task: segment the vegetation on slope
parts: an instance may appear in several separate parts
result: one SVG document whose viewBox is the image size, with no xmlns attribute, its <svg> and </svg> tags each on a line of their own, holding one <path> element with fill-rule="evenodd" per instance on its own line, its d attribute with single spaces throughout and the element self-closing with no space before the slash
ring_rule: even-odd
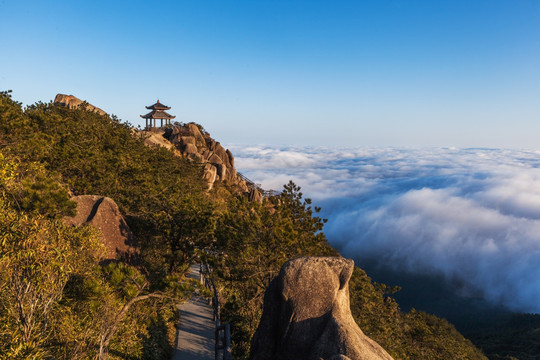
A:
<svg viewBox="0 0 540 360">
<path fill-rule="evenodd" d="M 128 126 L 114 119 L 83 110 L 71 110 L 50 104 L 37 104 L 24 109 L 3 92 L 0 96 L 0 125 L 1 153 L 4 160 L 2 204 L 0 263 L 2 267 L 0 313 L 2 320 L 0 358 L 20 358 L 83 359 L 99 357 L 161 359 L 170 356 L 170 339 L 174 334 L 175 313 L 173 305 L 187 295 L 188 287 L 180 281 L 180 275 L 195 241 L 204 238 L 205 225 L 212 224 L 211 205 L 199 180 L 200 167 L 175 158 L 167 150 L 147 148 Z M 89 227 L 67 228 L 61 220 L 61 216 L 73 214 L 75 204 L 68 199 L 68 190 L 74 194 L 97 194 L 115 198 L 136 233 L 142 256 L 135 262 L 102 262 L 98 235 Z M 16 310 L 30 308 L 32 313 Z"/>
<path fill-rule="evenodd" d="M 483 350 L 490 359 L 495 360 L 511 360 L 515 359 L 524 360 L 538 360 L 540 352 L 540 315 L 536 314 L 515 314 L 508 313 L 504 314 L 496 315 L 484 320 L 479 326 L 469 328 L 466 335 L 479 347 Z"/>
<path fill-rule="evenodd" d="M 316 216 L 320 209 L 312 206 L 310 199 L 303 199 L 300 188 L 291 182 L 285 186 L 280 198 L 271 198 L 262 204 L 248 202 L 239 196 L 235 198 L 221 217 L 216 236 L 218 249 L 223 253 L 214 264 L 225 302 L 223 309 L 223 319 L 232 325 L 234 359 L 247 359 L 249 352 L 250 341 L 260 319 L 265 288 L 273 277 L 277 275 L 283 263 L 292 258 L 303 256 L 339 256 L 335 249 L 330 247 L 322 231 L 325 220 Z M 460 334 L 445 320 L 415 310 L 403 315 L 397 303 L 388 295 L 397 290 L 372 282 L 361 269 L 355 268 L 350 284 L 351 304 L 353 315 L 364 332 L 379 343 L 396 359 L 485 359 L 482 353 Z"/>
<path fill-rule="evenodd" d="M 190 294 L 181 274 L 200 248 L 215 254 L 211 259 L 224 298 L 223 318 L 232 323 L 235 359 L 245 359 L 249 352 L 249 341 L 259 321 L 265 288 L 284 262 L 298 256 L 339 255 L 329 245 L 322 231 L 325 221 L 317 216 L 319 210 L 303 197 L 298 186 L 289 182 L 279 198 L 271 198 L 262 203 L 250 202 L 226 184 L 217 185 L 209 195 L 201 178 L 201 165 L 175 157 L 167 150 L 146 147 L 138 134 L 117 119 L 83 110 L 64 108 L 56 105 L 39 103 L 24 109 L 6 93 L 0 93 L 1 206 L 0 227 L 0 289 L 0 358 L 28 358 L 83 359 L 95 357 L 101 353 L 102 358 L 168 359 L 175 318 L 172 304 Z M 419 312 L 401 313 L 396 303 L 388 295 L 393 290 L 374 283 L 360 269 L 356 269 L 351 280 L 351 300 L 354 316 L 366 333 L 380 343 L 397 359 L 483 359 L 481 353 L 443 320 Z M 75 211 L 67 193 L 110 196 L 116 201 L 139 242 L 140 257 L 135 263 L 125 259 L 107 263 L 100 260 L 101 249 L 96 232 L 88 227 L 66 228 L 60 218 Z M 30 321 L 16 309 L 26 301 L 44 302 Z M 29 288 L 32 298 L 17 298 L 21 283 Z"/>
</svg>

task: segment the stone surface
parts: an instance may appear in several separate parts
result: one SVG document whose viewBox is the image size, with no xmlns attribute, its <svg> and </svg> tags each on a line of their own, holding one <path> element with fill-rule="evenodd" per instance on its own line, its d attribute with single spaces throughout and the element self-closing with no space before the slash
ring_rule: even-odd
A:
<svg viewBox="0 0 540 360">
<path fill-rule="evenodd" d="M 190 123 L 186 125 L 188 126 L 187 127 L 191 133 L 192 133 L 195 138 L 196 142 L 196 145 L 199 147 L 205 146 L 207 144 L 206 143 L 205 139 L 200 131 L 199 127 L 195 124 L 194 123 Z"/>
<path fill-rule="evenodd" d="M 222 147 L 220 143 L 218 142 L 215 147 L 214 154 L 219 157 L 222 162 L 230 168 L 232 167 L 229 157 L 226 150 Z"/>
<path fill-rule="evenodd" d="M 166 142 L 160 145 L 169 148 L 172 146 L 176 149 L 176 154 L 204 164 L 203 178 L 208 185 L 208 189 L 211 190 L 217 181 L 226 182 L 236 187 L 237 191 L 241 192 L 252 201 L 263 202 L 263 195 L 255 184 L 245 180 L 237 172 L 234 166 L 234 158 L 231 152 L 223 147 L 220 143 L 211 138 L 209 134 L 203 130 L 195 123 L 189 123 L 184 125 L 175 125 L 158 132 L 152 131 L 155 134 L 161 134 Z M 152 134 L 147 141 L 147 145 L 152 146 L 160 144 L 159 140 L 154 139 Z"/>
<path fill-rule="evenodd" d="M 191 136 L 184 136 L 180 137 L 180 142 L 181 146 L 186 146 L 187 144 L 191 144 L 195 146 L 196 146 L 196 142 L 195 137 Z"/>
<path fill-rule="evenodd" d="M 140 132 L 144 137 L 144 142 L 147 146 L 154 147 L 158 146 L 168 148 L 166 149 L 172 150 L 175 154 L 180 155 L 180 153 L 173 144 L 163 137 L 163 131 L 142 131 Z"/>
<path fill-rule="evenodd" d="M 207 163 L 204 169 L 203 178 L 207 183 L 209 187 L 209 189 L 212 189 L 213 185 L 216 180 L 217 174 L 217 170 L 215 166 L 209 163 Z"/>
<path fill-rule="evenodd" d="M 208 160 L 210 163 L 217 164 L 223 164 L 223 160 L 216 154 L 215 153 L 211 155 Z"/>
<path fill-rule="evenodd" d="M 254 189 L 250 189 L 248 196 L 248 198 L 251 202 L 252 201 L 262 202 L 262 196 L 260 192 L 258 190 Z"/>
<path fill-rule="evenodd" d="M 226 152 L 229 158 L 229 162 L 232 168 L 233 166 L 234 168 L 234 158 L 231 152 L 227 148 Z"/>
<path fill-rule="evenodd" d="M 65 217 L 64 220 L 67 225 L 78 226 L 85 224 L 89 224 L 101 232 L 103 242 L 107 250 L 105 259 L 114 259 L 120 256 L 127 257 L 135 256 L 136 252 L 134 237 L 123 217 L 116 203 L 111 198 L 93 195 L 81 195 L 70 198 L 77 203 L 77 215 L 74 217 Z"/>
<path fill-rule="evenodd" d="M 350 309 L 348 284 L 354 267 L 353 261 L 349 259 L 329 257 L 306 257 L 292 260 L 284 264 L 278 276 L 272 280 L 265 294 L 263 314 L 258 328 L 252 340 L 250 360 L 328 360 L 332 359 L 369 360 L 388 360 L 392 358 L 383 348 L 364 334 L 353 319 Z"/>
<path fill-rule="evenodd" d="M 57 94 L 54 100 L 54 103 L 59 104 L 61 105 L 72 109 L 77 108 L 83 104 L 84 102 L 73 95 Z M 86 103 L 86 109 L 96 112 L 102 115 L 106 115 L 105 111 L 88 103 Z"/>
<path fill-rule="evenodd" d="M 215 358 L 215 343 L 214 339 L 215 329 L 215 324 L 213 321 L 213 308 L 209 305 L 208 301 L 196 293 L 191 299 L 178 307 L 180 314 L 180 322 L 177 328 L 176 343 L 174 351 L 172 355 L 172 360 L 210 360 Z M 199 264 L 194 264 L 190 268 L 187 278 L 197 280 L 199 279 Z"/>
<path fill-rule="evenodd" d="M 164 132 L 163 136 L 180 151 L 181 155 L 191 159 L 205 163 L 203 178 L 207 182 L 209 189 L 212 189 L 216 181 L 226 181 L 231 184 L 236 185 L 239 190 L 254 201 L 262 202 L 262 197 L 260 193 L 254 193 L 251 188 L 238 174 L 234 166 L 234 158 L 231 152 L 223 147 L 220 143 L 211 138 L 209 134 L 203 131 L 194 123 L 190 123 L 185 125 L 176 125 Z"/>
<path fill-rule="evenodd" d="M 182 150 L 182 154 L 190 158 L 194 158 L 197 153 L 198 155 L 198 151 L 196 146 L 194 145 L 196 144 L 186 143 Z"/>
</svg>

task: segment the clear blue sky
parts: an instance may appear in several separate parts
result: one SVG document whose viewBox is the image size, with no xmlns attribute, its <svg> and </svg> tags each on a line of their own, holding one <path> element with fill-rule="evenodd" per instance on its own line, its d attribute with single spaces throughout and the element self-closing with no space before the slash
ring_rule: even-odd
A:
<svg viewBox="0 0 540 360">
<path fill-rule="evenodd" d="M 143 124 L 139 116 L 157 99 L 170 106 L 179 121 L 200 123 L 216 138 L 224 143 L 327 145 L 540 147 L 540 1 L 498 0 L 472 1 L 377 1 L 198 1 L 50 1 L 0 0 L 0 89 L 12 89 L 14 98 L 26 104 L 53 99 L 57 92 L 72 94 L 134 124 Z"/>
</svg>

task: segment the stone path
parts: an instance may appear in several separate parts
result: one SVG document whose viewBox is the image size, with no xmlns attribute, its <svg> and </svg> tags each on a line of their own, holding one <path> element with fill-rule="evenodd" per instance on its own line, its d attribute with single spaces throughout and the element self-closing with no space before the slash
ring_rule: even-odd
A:
<svg viewBox="0 0 540 360">
<path fill-rule="evenodd" d="M 172 358 L 174 360 L 209 360 L 215 358 L 215 343 L 214 338 L 215 324 L 212 320 L 213 314 L 213 310 L 206 300 L 196 293 L 189 301 L 179 306 L 180 313 L 180 323 L 177 332 L 176 346 Z M 194 264 L 190 267 L 189 278 L 199 279 L 199 264 Z"/>
</svg>

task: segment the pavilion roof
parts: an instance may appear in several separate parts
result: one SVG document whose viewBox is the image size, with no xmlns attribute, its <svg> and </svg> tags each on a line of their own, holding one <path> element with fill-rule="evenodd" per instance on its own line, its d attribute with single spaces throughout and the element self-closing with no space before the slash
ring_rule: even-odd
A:
<svg viewBox="0 0 540 360">
<path fill-rule="evenodd" d="M 158 102 L 150 106 L 146 106 L 147 109 L 156 110 L 169 110 L 171 107 L 165 105 L 160 103 L 158 99 L 157 101 Z"/>
<path fill-rule="evenodd" d="M 166 112 L 162 110 L 154 110 L 145 115 L 140 115 L 141 118 L 152 119 L 174 119 L 176 116 L 171 115 Z"/>
</svg>

